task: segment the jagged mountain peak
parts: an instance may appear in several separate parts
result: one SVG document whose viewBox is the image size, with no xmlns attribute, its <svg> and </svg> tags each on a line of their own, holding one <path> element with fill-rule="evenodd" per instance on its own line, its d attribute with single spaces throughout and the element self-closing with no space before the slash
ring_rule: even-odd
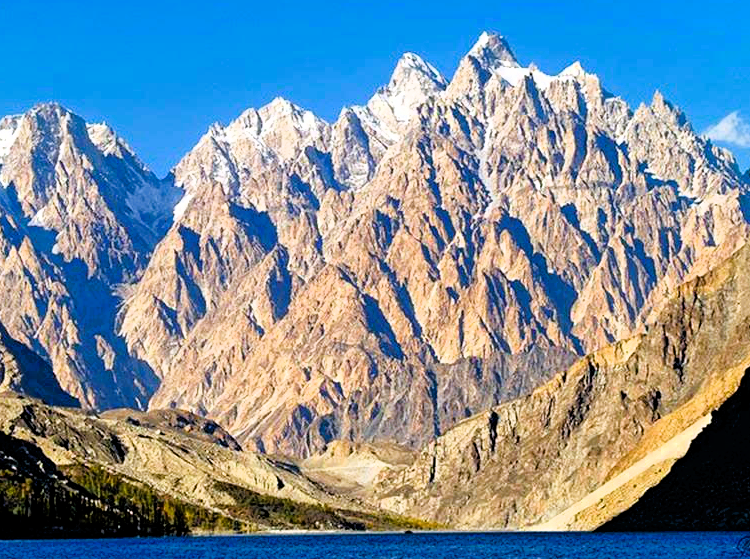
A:
<svg viewBox="0 0 750 559">
<path fill-rule="evenodd" d="M 563 70 L 558 76 L 567 76 L 580 79 L 585 78 L 587 73 L 579 61 L 576 61 L 570 65 Z"/>
<path fill-rule="evenodd" d="M 441 90 L 446 87 L 447 81 L 437 69 L 418 55 L 412 52 L 406 52 L 399 59 L 393 72 L 387 87 L 391 92 L 393 92 L 403 87 L 409 87 L 411 81 L 417 81 L 426 89 Z"/>
<path fill-rule="evenodd" d="M 264 131 L 272 128 L 280 121 L 288 119 L 291 124 L 300 132 L 305 133 L 319 133 L 329 125 L 323 120 L 310 111 L 305 109 L 282 97 L 276 97 L 272 102 L 261 108 L 258 112 L 263 122 Z"/>
<path fill-rule="evenodd" d="M 31 115 L 42 115 L 48 117 L 60 117 L 74 114 L 71 110 L 56 101 L 45 101 L 33 105 L 26 114 Z"/>
<path fill-rule="evenodd" d="M 71 139 L 78 145 L 82 147 L 89 143 L 87 124 L 83 118 L 58 102 L 43 102 L 35 105 L 26 113 L 22 117 L 19 124 L 20 134 L 23 134 L 23 129 L 27 130 L 33 145 L 40 143 L 46 145 L 50 142 L 60 143 L 66 137 Z"/>
<path fill-rule="evenodd" d="M 414 115 L 414 109 L 430 97 L 443 91 L 447 86 L 447 81 L 435 67 L 425 61 L 418 55 L 407 51 L 398 61 L 387 85 L 379 89 L 367 104 L 367 108 L 377 120 L 390 124 L 391 131 L 401 123 L 407 122 Z"/>
<path fill-rule="evenodd" d="M 662 117 L 664 117 L 681 127 L 689 124 L 686 116 L 680 108 L 665 98 L 661 91 L 657 89 L 654 94 L 649 108 L 656 114 Z"/>
<path fill-rule="evenodd" d="M 604 99 L 597 78 L 576 62 L 555 76 L 545 74 L 532 64 L 522 68 L 501 35 L 484 33 L 463 61 L 447 92 L 445 78 L 416 53 L 403 54 L 386 84 L 365 105 L 346 108 L 332 125 L 283 97 L 214 126 L 174 170 L 174 182 L 182 188 L 179 204 L 153 203 L 161 200 L 161 183 L 147 189 L 124 188 L 141 179 L 106 153 L 121 145 L 107 125 L 89 125 L 92 158 L 70 141 L 46 159 L 27 157 L 34 165 L 22 165 L 21 149 L 14 149 L 13 177 L 23 199 L 48 183 L 54 196 L 26 212 L 26 217 L 65 233 L 54 249 L 67 258 L 85 258 L 92 270 L 105 269 L 108 285 L 121 280 L 112 271 L 123 267 L 117 259 L 126 247 L 130 286 L 118 332 L 131 354 L 163 379 L 157 400 L 224 417 L 249 444 L 272 450 L 311 451 L 327 415 L 335 435 L 373 433 L 379 437 L 396 433 L 416 444 L 474 409 L 528 387 L 544 373 L 536 364 L 524 365 L 516 357 L 527 350 L 554 351 L 560 359 L 630 333 L 640 324 L 642 310 L 658 304 L 664 287 L 727 254 L 747 230 L 737 198 L 713 198 L 701 208 L 680 193 L 730 192 L 739 181 L 728 165 L 702 165 L 708 154 L 687 130 L 654 112 L 671 110 L 663 99 L 633 118 L 624 101 Z M 171 227 L 157 246 L 139 241 L 142 229 L 131 217 L 149 225 L 147 209 L 163 206 L 174 219 L 157 221 Z M 415 387 L 409 403 L 416 410 L 433 410 L 412 422 L 392 399 L 385 379 Z M 480 386 L 465 359 L 479 359 L 482 375 L 508 356 L 508 376 Z M 456 409 L 440 410 L 429 394 L 455 395 Z M 13 331 L 33 340 L 41 320 Z M 102 342 L 84 348 L 107 359 L 112 353 Z M 350 401 L 365 410 L 359 417 L 344 416 Z M 424 356 L 433 355 L 443 368 L 439 379 Z M 52 121 L 63 111 L 54 107 L 39 108 Z M 39 343 L 54 350 L 58 341 L 48 334 Z M 92 250 L 103 244 L 108 250 L 91 259 Z M 298 411 L 316 424 L 298 422 Z M 79 222 L 87 224 L 86 236 L 78 234 Z M 273 383 L 276 395 L 270 400 L 266 389 Z M 348 280 L 330 272 L 346 269 Z"/>
<path fill-rule="evenodd" d="M 330 125 L 310 111 L 305 109 L 282 97 L 277 97 L 259 109 L 251 108 L 244 111 L 241 115 L 226 126 L 216 123 L 212 124 L 208 131 L 207 136 L 222 141 L 232 143 L 238 140 L 251 138 L 255 140 L 262 140 L 270 135 L 279 133 L 283 134 L 293 131 L 298 135 L 304 137 L 317 137 L 323 135 Z M 263 145 L 264 150 L 271 147 Z"/>
<path fill-rule="evenodd" d="M 35 105 L 23 115 L 19 126 L 29 128 L 33 135 L 32 140 L 50 141 L 54 139 L 60 139 L 67 134 L 72 134 L 78 141 L 86 135 L 86 123 L 81 117 L 57 102 L 46 102 Z"/>
<path fill-rule="evenodd" d="M 532 79 L 538 88 L 547 89 L 554 81 L 574 81 L 582 83 L 591 78 L 598 79 L 595 75 L 586 72 L 578 60 L 556 75 L 545 73 L 533 62 L 526 66 L 521 66 L 504 37 L 496 33 L 484 32 L 476 43 L 461 62 L 454 78 L 456 88 L 463 90 L 473 82 L 471 76 L 478 72 L 483 75 L 477 76 L 482 83 L 486 82 L 489 76 L 493 75 L 503 83 L 516 87 L 528 77 Z"/>
<path fill-rule="evenodd" d="M 518 67 L 519 64 L 510 46 L 505 38 L 498 33 L 485 31 L 480 36 L 468 54 L 476 59 L 488 69 L 494 69 L 500 66 L 511 67 Z"/>
<path fill-rule="evenodd" d="M 257 112 L 264 118 L 270 118 L 279 115 L 302 115 L 309 112 L 291 101 L 281 96 L 277 96 L 270 102 L 260 108 Z"/>
<path fill-rule="evenodd" d="M 13 187 L 22 212 L 32 225 L 57 232 L 53 252 L 64 255 L 65 259 L 80 258 L 88 265 L 90 274 L 101 274 L 116 282 L 134 270 L 168 226 L 164 216 L 171 213 L 171 201 L 174 196 L 167 184 L 162 184 L 137 157 L 127 143 L 107 124 L 87 124 L 83 118 L 57 102 L 44 102 L 36 105 L 20 117 L 0 173 L 0 185 Z M 86 238 L 86 246 L 78 241 L 81 234 Z"/>
</svg>

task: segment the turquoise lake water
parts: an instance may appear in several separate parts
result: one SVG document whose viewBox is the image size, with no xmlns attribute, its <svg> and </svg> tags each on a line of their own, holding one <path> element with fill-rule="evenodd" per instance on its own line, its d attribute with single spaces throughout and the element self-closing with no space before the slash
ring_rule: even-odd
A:
<svg viewBox="0 0 750 559">
<path fill-rule="evenodd" d="M 46 559 L 54 557 L 73 559 L 104 559 L 117 558 L 146 559 L 214 559 L 226 558 L 249 559 L 350 559 L 408 559 L 563 558 L 700 558 L 704 559 L 750 557 L 750 544 L 744 556 L 742 541 L 747 534 L 735 533 L 600 534 L 578 533 L 542 534 L 464 533 L 419 533 L 415 534 L 357 534 L 267 535 L 149 539 L 14 541 L 0 541 L 0 559 Z"/>
</svg>

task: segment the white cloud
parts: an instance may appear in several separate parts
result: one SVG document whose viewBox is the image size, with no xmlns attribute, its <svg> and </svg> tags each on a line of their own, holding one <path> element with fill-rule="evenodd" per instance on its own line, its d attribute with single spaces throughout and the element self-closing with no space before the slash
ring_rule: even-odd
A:
<svg viewBox="0 0 750 559">
<path fill-rule="evenodd" d="M 744 148 L 750 148 L 750 125 L 739 115 L 739 111 L 734 111 L 726 116 L 717 123 L 705 130 L 704 135 L 713 140 L 732 144 Z"/>
</svg>

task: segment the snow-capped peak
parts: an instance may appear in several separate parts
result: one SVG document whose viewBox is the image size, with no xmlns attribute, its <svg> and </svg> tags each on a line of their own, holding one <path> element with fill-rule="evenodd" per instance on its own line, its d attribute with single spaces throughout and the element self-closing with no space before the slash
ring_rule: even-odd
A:
<svg viewBox="0 0 750 559">
<path fill-rule="evenodd" d="M 280 96 L 276 96 L 272 101 L 260 108 L 258 112 L 262 115 L 272 115 L 281 114 L 290 115 L 297 112 L 303 112 L 305 111 L 292 102 Z"/>
<path fill-rule="evenodd" d="M 302 108 L 288 100 L 281 97 L 276 97 L 273 101 L 260 109 L 258 113 L 262 121 L 262 132 L 272 129 L 277 121 L 287 118 L 291 123 L 302 134 L 319 133 L 321 129 L 326 127 L 327 123 L 309 111 Z"/>
<path fill-rule="evenodd" d="M 582 66 L 579 61 L 575 61 L 575 62 L 563 70 L 557 77 L 572 77 L 578 79 L 584 78 L 587 74 Z"/>
<path fill-rule="evenodd" d="M 370 101 L 367 106 L 373 114 L 383 116 L 383 107 L 389 108 L 397 122 L 407 122 L 414 113 L 414 109 L 429 97 L 442 91 L 446 88 L 447 82 L 437 69 L 416 54 L 409 52 L 401 56 L 395 68 L 387 86 L 380 89 Z"/>
<path fill-rule="evenodd" d="M 447 85 L 447 81 L 436 68 L 427 62 L 418 55 L 412 52 L 408 52 L 403 54 L 397 63 L 388 85 L 388 89 L 392 91 L 397 89 L 412 80 L 417 80 L 426 88 L 438 90 L 444 89 Z"/>
<path fill-rule="evenodd" d="M 252 139 L 256 141 L 261 141 L 269 135 L 282 129 L 288 130 L 293 129 L 299 136 L 315 138 L 324 135 L 326 129 L 329 125 L 311 112 L 300 107 L 288 100 L 281 97 L 277 97 L 259 109 L 249 108 L 227 126 L 216 123 L 212 124 L 206 136 L 231 143 L 240 139 Z"/>
<path fill-rule="evenodd" d="M 497 33 L 484 31 L 479 38 L 468 54 L 480 62 L 485 67 L 490 70 L 500 67 L 518 67 L 519 65 L 506 39 Z"/>
</svg>

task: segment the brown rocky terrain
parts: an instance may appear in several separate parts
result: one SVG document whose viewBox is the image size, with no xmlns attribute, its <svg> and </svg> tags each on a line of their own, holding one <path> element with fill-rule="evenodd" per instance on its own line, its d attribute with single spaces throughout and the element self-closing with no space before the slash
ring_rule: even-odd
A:
<svg viewBox="0 0 750 559">
<path fill-rule="evenodd" d="M 44 360 L 24 345 L 11 337 L 5 328 L 0 323 L 0 393 L 10 392 L 17 393 L 40 399 L 51 405 L 79 407 L 78 401 L 62 390 L 54 374 L 51 366 Z"/>
<path fill-rule="evenodd" d="M 739 436 L 746 370 L 750 367 L 750 275 L 750 246 L 746 246 L 718 268 L 681 286 L 664 305 L 656 321 L 646 326 L 642 334 L 592 353 L 528 395 L 462 422 L 426 447 L 411 467 L 383 472 L 377 481 L 372 497 L 385 508 L 404 514 L 420 512 L 421 517 L 462 528 L 540 528 L 578 503 L 586 504 L 567 520 L 545 525 L 552 529 L 592 529 L 635 504 L 634 508 L 610 524 L 611 529 L 668 529 L 671 517 L 682 528 L 736 526 L 734 499 L 723 499 L 742 478 L 741 454 L 723 468 L 723 458 L 736 451 L 729 440 Z M 728 476 L 714 490 L 702 483 L 686 488 L 713 464 Z M 585 499 L 614 480 L 620 480 L 587 505 Z M 698 520 L 703 506 L 713 511 L 702 525 Z M 664 450 L 684 438 L 678 453 Z M 663 511 L 666 515 L 660 522 L 650 523 Z M 692 496 L 692 505 L 677 512 Z"/>
<path fill-rule="evenodd" d="M 152 414 L 149 421 L 123 419 L 114 414 L 96 417 L 77 410 L 48 407 L 36 401 L 12 395 L 0 398 L 0 431 L 16 438 L 36 444 L 57 466 L 67 466 L 84 461 L 105 466 L 110 470 L 145 483 L 165 493 L 205 506 L 216 507 L 229 498 L 213 488 L 216 482 L 225 482 L 265 494 L 307 502 L 333 502 L 333 498 L 290 468 L 261 455 L 234 450 L 226 446 L 221 439 L 210 440 L 201 434 L 173 428 L 174 421 L 160 422 L 158 414 Z"/>
<path fill-rule="evenodd" d="M 62 388 L 90 409 L 125 407 L 187 410 L 220 423 L 245 448 L 306 458 L 338 439 L 362 442 L 393 441 L 417 449 L 471 415 L 529 392 L 580 357 L 640 331 L 681 283 L 707 271 L 735 252 L 748 238 L 747 182 L 730 153 L 696 134 L 683 113 L 657 92 L 651 102 L 633 110 L 576 62 L 555 76 L 520 64 L 503 37 L 485 32 L 448 79 L 414 53 L 403 55 L 389 80 L 365 105 L 347 107 L 332 124 L 282 98 L 243 113 L 228 125 L 214 124 L 164 181 L 159 181 L 107 125 L 91 125 L 56 104 L 39 105 L 24 115 L 2 119 L 0 243 L 0 319 L 11 335 L 51 364 Z"/>
<path fill-rule="evenodd" d="M 175 183 L 185 191 L 172 226 L 124 303 L 120 324 L 129 349 L 162 379 L 150 406 L 186 408 L 218 419 L 248 448 L 306 456 L 333 439 L 396 441 L 416 448 L 469 415 L 528 391 L 571 363 L 574 357 L 633 334 L 678 284 L 722 261 L 744 243 L 748 229 L 744 208 L 747 186 L 730 155 L 695 135 L 683 114 L 660 95 L 634 112 L 576 64 L 554 77 L 519 65 L 503 38 L 486 33 L 463 60 L 450 83 L 416 55 L 404 55 L 388 84 L 363 107 L 347 108 L 333 125 L 281 99 L 242 115 L 228 126 L 214 125 L 175 169 Z"/>
<path fill-rule="evenodd" d="M 366 495 L 376 477 L 384 470 L 403 467 L 411 465 L 416 458 L 416 452 L 392 443 L 358 443 L 338 440 L 328 443 L 323 452 L 298 461 L 301 470 L 308 477 L 339 493 L 357 497 Z"/>
<path fill-rule="evenodd" d="M 129 409 L 115 409 L 105 411 L 98 416 L 103 419 L 124 421 L 136 426 L 154 430 L 163 429 L 190 434 L 192 438 L 196 438 L 208 442 L 215 443 L 235 451 L 242 451 L 241 446 L 225 429 L 213 421 L 189 412 L 174 409 L 160 410 L 154 410 L 147 412 Z"/>
<path fill-rule="evenodd" d="M 120 495 L 115 512 L 126 514 L 128 509 L 139 510 L 137 488 L 152 499 L 171 500 L 173 506 L 178 503 L 204 518 L 197 526 L 214 530 L 313 529 L 390 529 L 424 527 L 428 524 L 391 515 L 342 494 L 335 494 L 305 475 L 291 462 L 243 451 L 223 429 L 213 422 L 185 412 L 166 410 L 145 413 L 131 410 L 114 410 L 98 416 L 75 409 L 50 407 L 37 400 L 6 392 L 0 396 L 0 467 L 0 501 L 4 498 L 16 505 L 25 484 L 35 483 L 38 498 L 43 502 L 43 492 L 76 496 L 82 492 L 81 482 L 88 491 L 97 490 L 102 483 L 125 483 L 132 488 Z M 45 512 L 52 512 L 53 521 L 67 525 L 76 519 L 52 507 L 29 512 L 27 499 L 27 516 L 31 513 L 32 521 L 49 522 Z M 0 538 L 18 537 L 0 529 Z M 87 502 L 108 511 L 90 496 Z M 109 535 L 119 535 L 116 522 Z M 19 519 L 4 512 L 5 517 L 14 522 Z M 86 484 L 93 476 L 100 482 Z"/>
</svg>

